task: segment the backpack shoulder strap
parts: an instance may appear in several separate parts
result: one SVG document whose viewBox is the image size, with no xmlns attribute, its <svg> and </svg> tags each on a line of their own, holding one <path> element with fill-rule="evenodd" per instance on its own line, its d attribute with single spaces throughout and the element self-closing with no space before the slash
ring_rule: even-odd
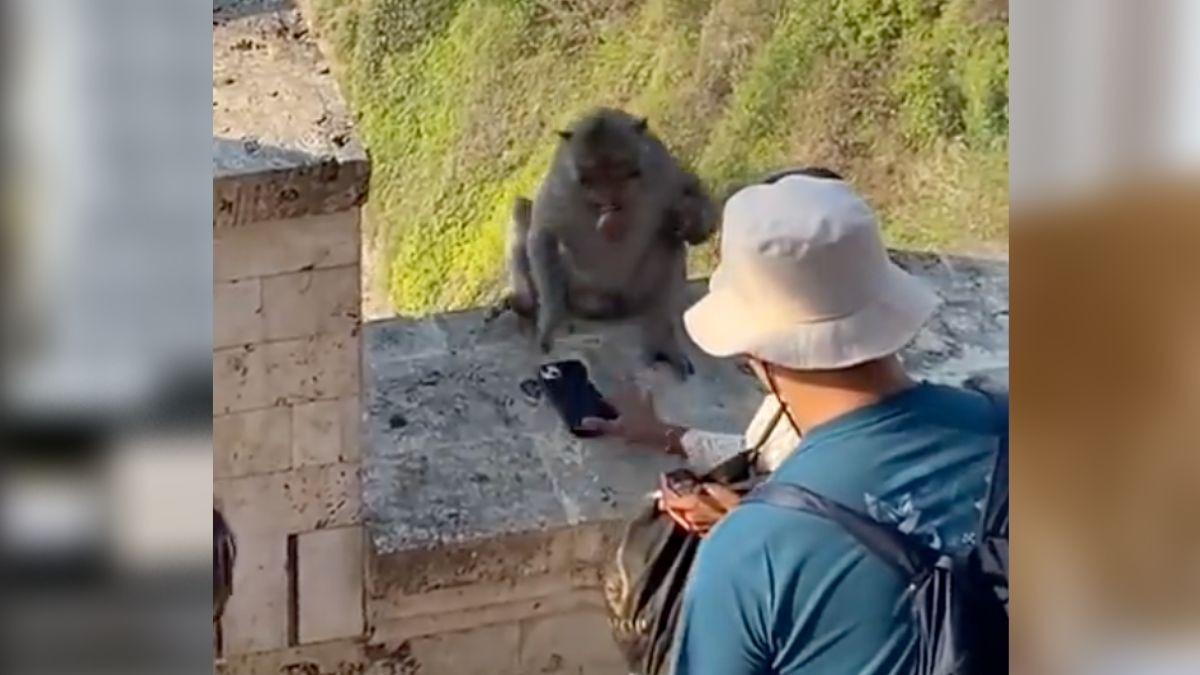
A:
<svg viewBox="0 0 1200 675">
<path fill-rule="evenodd" d="M 797 485 L 769 481 L 758 486 L 743 499 L 742 503 L 763 503 L 790 510 L 803 512 L 832 521 L 857 540 L 870 551 L 896 569 L 907 578 L 914 578 L 929 568 L 934 562 L 933 552 L 912 537 L 896 529 L 876 521 L 832 499 Z"/>
<path fill-rule="evenodd" d="M 1008 537 L 1009 484 L 1009 394 L 978 390 L 987 397 L 992 406 L 996 422 L 999 441 L 985 505 L 984 515 L 981 525 L 983 535 Z"/>
</svg>

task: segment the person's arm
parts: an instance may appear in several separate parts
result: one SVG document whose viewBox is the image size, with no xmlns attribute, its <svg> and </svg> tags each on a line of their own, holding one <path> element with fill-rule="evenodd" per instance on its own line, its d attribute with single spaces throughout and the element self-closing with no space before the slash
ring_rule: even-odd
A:
<svg viewBox="0 0 1200 675">
<path fill-rule="evenodd" d="M 775 398 L 768 396 L 763 401 L 742 435 L 713 432 L 695 429 L 683 429 L 679 432 L 678 453 L 686 456 L 693 469 L 699 473 L 705 472 L 725 461 L 734 455 L 760 443 L 770 437 L 778 420 L 779 405 Z"/>
<path fill-rule="evenodd" d="M 675 436 L 678 440 L 667 450 L 685 456 L 690 468 L 697 473 L 703 474 L 745 449 L 744 437 L 740 435 L 684 428 L 680 427 Z"/>
<path fill-rule="evenodd" d="M 686 586 L 672 655 L 673 675 L 764 675 L 770 672 L 768 589 L 769 582 L 761 559 L 764 553 L 760 548 L 752 552 L 748 549 L 736 522 L 727 522 L 715 531 L 701 548 Z"/>
<path fill-rule="evenodd" d="M 704 473 L 745 449 L 747 441 L 745 435 L 707 431 L 669 423 L 659 418 L 653 397 L 627 384 L 611 394 L 610 401 L 620 414 L 616 420 L 585 418 L 581 424 L 584 428 L 623 438 L 628 441 L 655 447 L 659 450 L 685 457 L 693 471 Z M 763 415 L 764 405 L 756 415 L 755 420 Z"/>
</svg>

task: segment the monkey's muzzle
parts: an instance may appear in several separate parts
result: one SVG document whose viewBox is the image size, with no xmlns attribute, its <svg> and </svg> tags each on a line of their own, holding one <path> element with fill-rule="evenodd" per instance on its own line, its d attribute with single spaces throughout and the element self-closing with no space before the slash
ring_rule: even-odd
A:
<svg viewBox="0 0 1200 675">
<path fill-rule="evenodd" d="M 614 242 L 621 240 L 624 236 L 627 224 L 627 215 L 621 207 L 613 205 L 602 206 L 596 225 L 601 234 L 607 241 Z"/>
</svg>

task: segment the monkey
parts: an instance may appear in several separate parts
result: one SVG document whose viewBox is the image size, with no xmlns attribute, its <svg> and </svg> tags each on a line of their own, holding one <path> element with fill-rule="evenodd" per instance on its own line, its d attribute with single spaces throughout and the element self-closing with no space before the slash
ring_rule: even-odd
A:
<svg viewBox="0 0 1200 675">
<path fill-rule="evenodd" d="M 568 315 L 589 319 L 637 318 L 642 330 L 643 351 L 649 363 L 664 360 L 683 378 L 694 371 L 682 348 L 679 324 L 686 282 L 686 246 L 704 242 L 715 231 L 716 207 L 696 176 L 683 168 L 648 126 L 647 120 L 613 108 L 596 108 L 557 134 L 559 143 L 550 166 L 533 200 L 519 196 L 514 202 L 506 249 L 511 280 L 507 306 L 520 315 L 535 320 L 538 343 L 543 351 L 550 351 L 556 331 Z"/>
<path fill-rule="evenodd" d="M 686 245 L 700 245 L 709 239 L 715 231 L 718 218 L 714 202 L 697 176 L 686 171 L 681 192 L 665 214 L 660 232 L 663 248 L 672 252 Z M 532 201 L 523 195 L 514 199 L 506 244 L 506 258 L 509 263 L 510 291 L 493 310 L 493 317 L 501 311 L 511 311 L 526 319 L 534 319 L 536 312 L 536 292 L 533 285 L 525 241 L 529 232 Z M 620 298 L 614 294 L 603 301 L 592 293 L 590 297 L 578 291 L 567 298 L 573 314 L 590 320 L 608 320 L 624 318 L 628 315 L 620 306 Z"/>
</svg>

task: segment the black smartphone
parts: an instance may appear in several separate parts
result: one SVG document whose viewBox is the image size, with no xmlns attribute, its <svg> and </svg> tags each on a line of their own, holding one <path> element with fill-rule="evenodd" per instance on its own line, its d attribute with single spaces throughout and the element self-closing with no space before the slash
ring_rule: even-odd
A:
<svg viewBox="0 0 1200 675">
<path fill-rule="evenodd" d="M 681 496 L 693 494 L 699 489 L 701 479 L 693 472 L 686 468 L 681 468 L 663 474 L 662 479 L 663 487 L 675 494 Z"/>
<path fill-rule="evenodd" d="M 539 379 L 546 395 L 572 434 L 578 437 L 593 437 L 599 433 L 579 428 L 583 419 L 591 417 L 612 420 L 618 418 L 618 413 L 603 397 L 591 380 L 586 365 L 578 360 L 566 360 L 542 365 L 539 371 Z"/>
</svg>

